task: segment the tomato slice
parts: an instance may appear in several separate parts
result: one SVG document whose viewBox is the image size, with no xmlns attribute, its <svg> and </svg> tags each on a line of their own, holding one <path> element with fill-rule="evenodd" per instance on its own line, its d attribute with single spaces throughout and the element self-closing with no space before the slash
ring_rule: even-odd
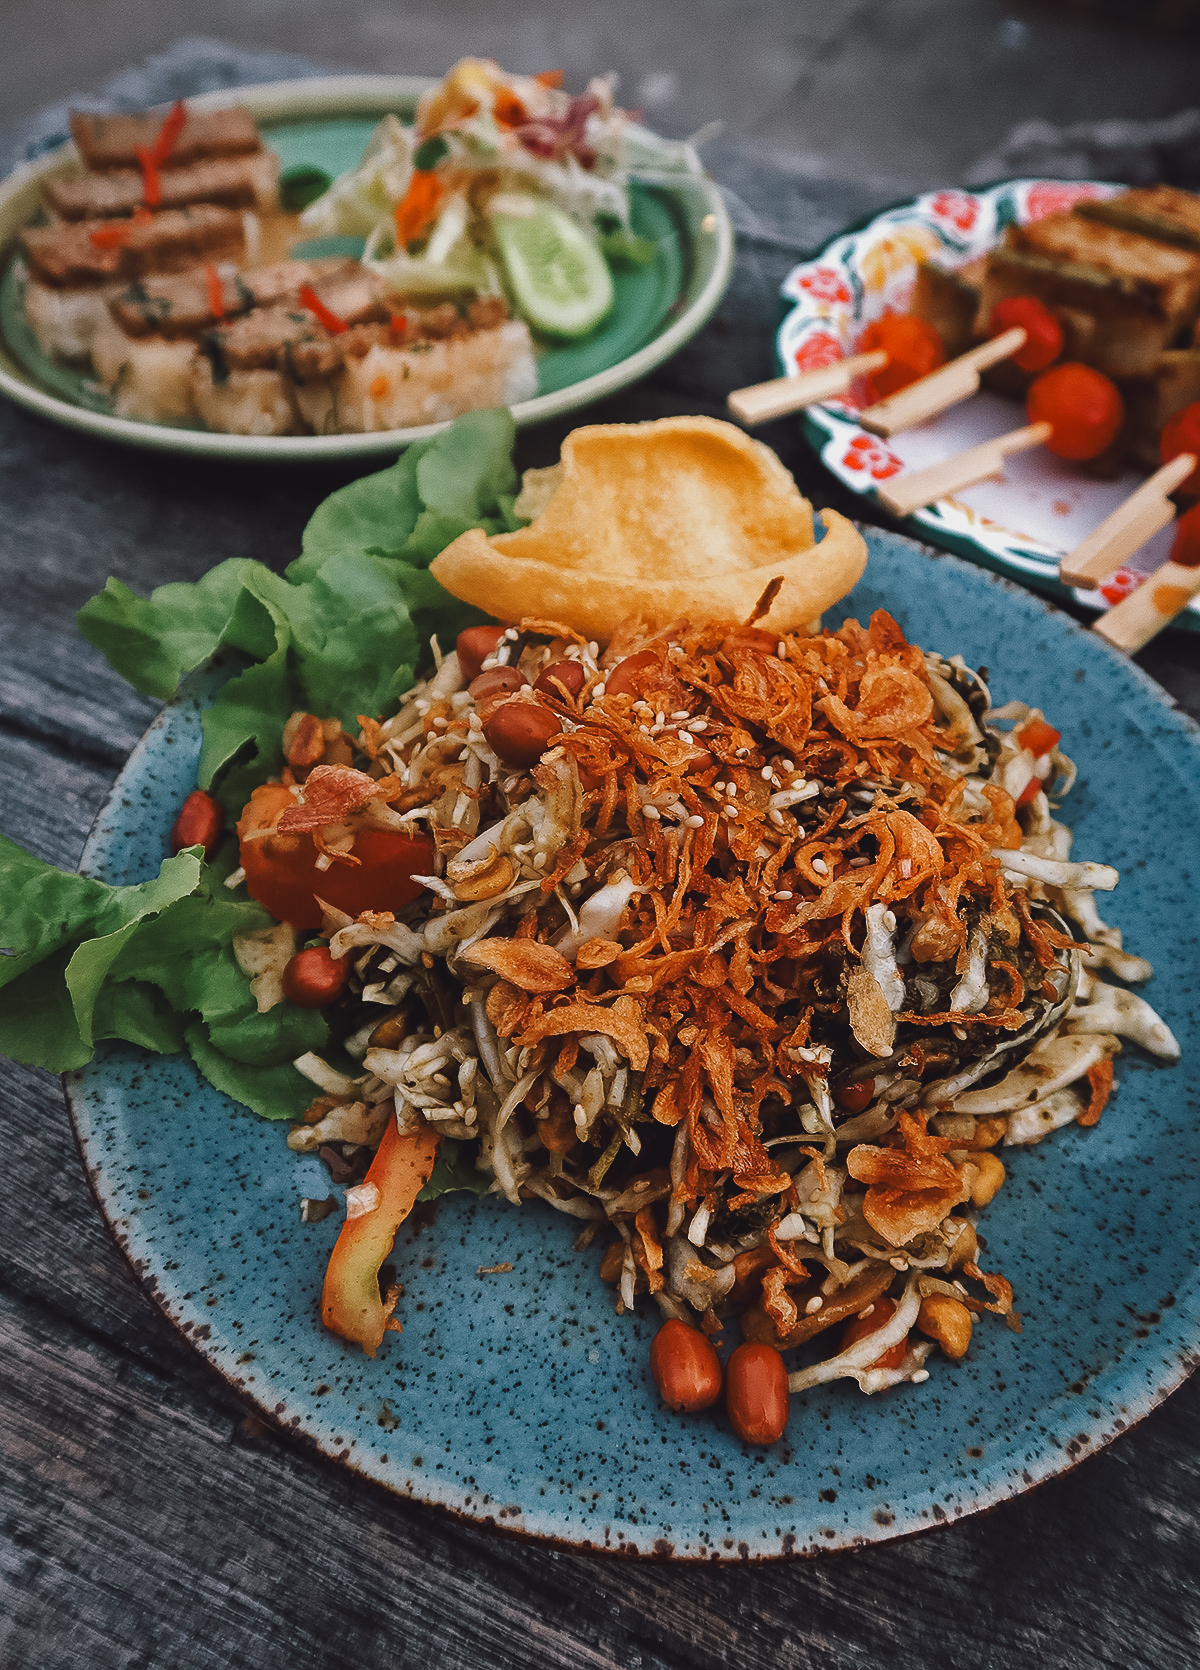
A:
<svg viewBox="0 0 1200 1670">
<path fill-rule="evenodd" d="M 354 917 L 367 910 L 397 912 L 422 894 L 422 885 L 412 880 L 414 873 L 430 873 L 435 850 L 429 836 L 370 829 L 358 833 L 352 853 L 360 861 L 356 866 L 335 860 L 326 870 L 317 868 L 318 853 L 311 833 L 261 834 L 257 831 L 272 829 L 282 812 L 295 803 L 290 791 L 282 784 L 268 783 L 255 790 L 237 825 L 241 862 L 250 896 L 266 907 L 277 919 L 302 930 L 319 928 L 323 919 L 318 897 Z"/>
</svg>

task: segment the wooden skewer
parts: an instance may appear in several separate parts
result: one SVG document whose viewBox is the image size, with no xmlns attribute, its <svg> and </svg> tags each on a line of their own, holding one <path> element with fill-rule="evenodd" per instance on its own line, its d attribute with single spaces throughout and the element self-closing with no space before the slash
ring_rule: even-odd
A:
<svg viewBox="0 0 1200 1670">
<path fill-rule="evenodd" d="M 892 482 L 880 484 L 876 490 L 880 501 L 899 516 L 907 516 L 927 504 L 986 479 L 1002 476 L 1005 455 L 1033 448 L 1048 439 L 1053 430 L 1050 424 L 1041 422 L 1014 430 L 925 469 L 900 476 Z"/>
<path fill-rule="evenodd" d="M 1169 560 L 1153 573 L 1135 590 L 1101 617 L 1091 628 L 1094 632 L 1128 654 L 1138 651 L 1175 618 L 1200 591 L 1200 567 L 1187 567 Z"/>
<path fill-rule="evenodd" d="M 1028 338 L 1022 327 L 1013 327 L 991 340 L 969 351 L 889 397 L 865 409 L 859 416 L 859 423 L 870 432 L 887 437 L 925 421 L 979 391 L 981 371 L 1019 351 Z"/>
<path fill-rule="evenodd" d="M 1175 516 L 1175 507 L 1167 497 L 1196 469 L 1196 455 L 1184 453 L 1162 466 L 1070 553 L 1061 560 L 1060 578 L 1066 584 L 1085 589 L 1094 589 Z"/>
<path fill-rule="evenodd" d="M 734 391 L 727 397 L 727 406 L 732 415 L 747 427 L 754 427 L 848 392 L 855 378 L 883 368 L 889 357 L 883 349 L 843 359 L 829 366 L 801 373 L 797 376 L 786 376 Z"/>
</svg>

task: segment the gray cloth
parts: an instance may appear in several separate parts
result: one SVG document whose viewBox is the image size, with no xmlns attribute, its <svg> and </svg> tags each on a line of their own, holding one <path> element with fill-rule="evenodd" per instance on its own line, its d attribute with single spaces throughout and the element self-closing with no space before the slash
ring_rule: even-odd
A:
<svg viewBox="0 0 1200 1670">
<path fill-rule="evenodd" d="M 1164 119 L 1149 121 L 1111 120 L 1058 127 L 1045 120 L 1028 121 L 1014 128 L 1000 146 L 979 159 L 967 172 L 964 184 L 982 184 L 1011 177 L 1040 176 L 1059 179 L 1097 179 L 1134 185 L 1146 185 L 1162 182 L 1193 188 L 1200 187 L 1200 109 L 1187 109 Z"/>
<path fill-rule="evenodd" d="M 315 64 L 309 59 L 274 51 L 252 51 L 210 38 L 196 37 L 179 40 L 163 52 L 114 74 L 93 90 L 44 108 L 0 131 L 0 164 L 6 172 L 22 160 L 31 160 L 64 142 L 69 137 L 68 114 L 73 107 L 113 112 L 139 110 L 210 91 L 286 79 L 306 78 L 329 73 L 329 68 Z"/>
</svg>

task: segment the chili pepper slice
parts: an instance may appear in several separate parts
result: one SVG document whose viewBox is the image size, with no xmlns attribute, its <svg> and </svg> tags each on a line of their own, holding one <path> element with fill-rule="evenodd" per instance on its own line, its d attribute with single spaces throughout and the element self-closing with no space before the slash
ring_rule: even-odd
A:
<svg viewBox="0 0 1200 1670">
<path fill-rule="evenodd" d="M 92 229 L 89 234 L 89 241 L 95 248 L 103 250 L 121 247 L 127 240 L 129 223 L 125 221 L 115 221 L 102 224 Z"/>
<path fill-rule="evenodd" d="M 166 161 L 179 137 L 186 122 L 187 116 L 184 100 L 176 100 L 163 122 L 150 153 L 155 163 L 160 165 Z"/>
<path fill-rule="evenodd" d="M 310 311 L 325 328 L 335 334 L 340 334 L 348 328 L 347 323 L 324 304 L 310 285 L 303 285 L 299 291 L 299 298 L 304 306 Z"/>
<path fill-rule="evenodd" d="M 222 282 L 214 264 L 209 261 L 204 268 L 208 307 L 211 314 L 217 320 L 223 320 L 225 316 Z"/>
<path fill-rule="evenodd" d="M 425 1126 L 412 1135 L 402 1134 L 391 1118 L 361 1188 L 375 1187 L 379 1195 L 372 1208 L 345 1221 L 327 1266 L 322 1295 L 322 1319 L 326 1327 L 349 1341 L 357 1342 L 373 1359 L 387 1330 L 400 1331 L 400 1324 L 391 1318 L 399 1293 L 380 1297 L 378 1274 L 400 1228 L 432 1172 L 441 1143 L 441 1135 Z"/>
</svg>

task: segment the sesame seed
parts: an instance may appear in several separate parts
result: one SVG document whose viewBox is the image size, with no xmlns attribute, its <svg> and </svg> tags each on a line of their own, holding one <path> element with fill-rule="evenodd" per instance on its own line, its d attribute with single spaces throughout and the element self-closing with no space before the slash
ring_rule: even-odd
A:
<svg viewBox="0 0 1200 1670">
<path fill-rule="evenodd" d="M 666 716 L 664 712 L 659 711 L 655 713 L 654 719 L 654 723 L 661 727 L 665 722 Z"/>
<path fill-rule="evenodd" d="M 912 1374 L 911 1378 L 912 1384 L 921 1384 L 927 1381 L 930 1377 L 929 1371 L 922 1369 Z"/>
<path fill-rule="evenodd" d="M 902 1257 L 895 1257 L 889 1260 L 890 1265 L 895 1269 L 899 1271 L 907 1270 L 908 1266 L 907 1260 Z"/>
<path fill-rule="evenodd" d="M 745 747 L 740 747 L 735 750 L 735 757 L 740 758 L 747 758 L 750 752 L 750 749 Z"/>
<path fill-rule="evenodd" d="M 493 670 L 499 665 L 499 661 L 495 655 L 489 655 L 481 664 L 481 671 Z M 417 703 L 419 712 L 421 704 Z"/>
<path fill-rule="evenodd" d="M 723 809 L 724 815 L 731 820 L 736 820 L 738 817 L 738 807 L 727 804 Z"/>
<path fill-rule="evenodd" d="M 769 781 L 773 775 L 773 771 L 772 767 L 768 765 L 763 767 L 760 773 L 761 778 L 765 781 Z"/>
<path fill-rule="evenodd" d="M 660 812 L 654 805 L 647 805 L 642 808 L 643 816 L 652 821 L 660 821 Z"/>
<path fill-rule="evenodd" d="M 674 720 L 681 721 L 691 718 L 690 710 L 679 710 L 672 713 L 670 717 Z"/>
<path fill-rule="evenodd" d="M 542 853 L 538 853 L 533 856 L 532 862 L 534 869 L 543 869 L 546 863 L 546 854 Z"/>
<path fill-rule="evenodd" d="M 737 797 L 737 784 L 731 781 L 725 785 L 726 793 L 731 797 Z"/>
<path fill-rule="evenodd" d="M 591 694 L 593 700 L 602 698 L 606 693 L 606 685 L 602 682 L 593 687 Z"/>
<path fill-rule="evenodd" d="M 599 652 L 599 646 L 597 641 L 589 641 L 587 645 L 588 654 L 594 658 Z"/>
<path fill-rule="evenodd" d="M 436 716 L 432 721 L 434 728 L 441 730 L 447 729 L 448 721 L 444 716 Z"/>
<path fill-rule="evenodd" d="M 778 901 L 789 901 L 794 897 L 793 892 L 789 890 L 781 890 L 774 893 L 773 898 Z"/>
<path fill-rule="evenodd" d="M 503 636 L 507 641 L 515 643 L 519 636 L 518 628 L 509 626 L 504 632 Z"/>
<path fill-rule="evenodd" d="M 687 817 L 684 821 L 688 827 L 697 828 L 702 827 L 705 821 L 703 817 L 699 815 L 694 814 Z"/>
<path fill-rule="evenodd" d="M 583 1129 L 586 1125 L 586 1113 L 582 1104 L 575 1104 L 573 1111 L 574 1122 L 578 1128 Z"/>
<path fill-rule="evenodd" d="M 807 1301 L 805 1308 L 806 1314 L 813 1315 L 822 1309 L 824 1301 L 820 1295 L 816 1295 Z"/>
<path fill-rule="evenodd" d="M 785 758 L 780 763 L 782 770 L 789 772 L 794 772 L 796 768 L 792 760 Z"/>
<path fill-rule="evenodd" d="M 872 1303 L 857 1313 L 859 1320 L 869 1318 L 873 1313 L 876 1306 Z"/>
<path fill-rule="evenodd" d="M 871 860 L 864 857 L 858 857 L 850 860 L 850 867 L 855 868 L 862 868 L 870 865 Z"/>
<path fill-rule="evenodd" d="M 769 819 L 776 827 L 784 827 L 784 820 L 783 815 L 779 809 L 773 807 L 769 809 Z"/>
<path fill-rule="evenodd" d="M 707 727 L 707 721 L 702 718 L 692 720 L 686 728 L 695 733 L 700 733 L 706 731 Z"/>
<path fill-rule="evenodd" d="M 828 866 L 824 859 L 818 856 L 812 859 L 811 864 L 812 869 L 819 874 L 824 875 L 828 875 Z"/>
<path fill-rule="evenodd" d="M 788 651 L 786 643 L 782 640 L 777 644 L 776 651 L 777 658 L 785 660 L 788 658 Z"/>
</svg>

